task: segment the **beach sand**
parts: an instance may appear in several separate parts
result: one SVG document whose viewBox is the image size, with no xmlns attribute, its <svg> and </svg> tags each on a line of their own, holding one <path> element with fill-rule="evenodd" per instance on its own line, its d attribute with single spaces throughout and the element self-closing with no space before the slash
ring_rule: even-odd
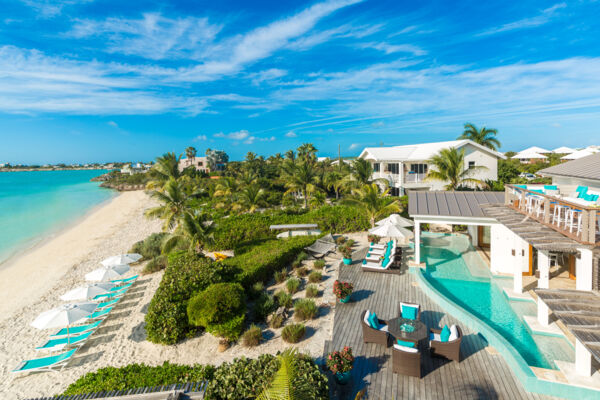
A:
<svg viewBox="0 0 600 400">
<path fill-rule="evenodd" d="M 80 376 L 106 366 L 122 366 L 132 363 L 158 365 L 166 361 L 183 364 L 219 364 L 241 356 L 254 357 L 264 353 L 275 353 L 290 346 L 281 339 L 281 329 L 266 329 L 264 336 L 268 339 L 255 348 L 246 348 L 237 344 L 221 353 L 217 352 L 218 339 L 206 333 L 173 346 L 156 345 L 145 340 L 144 317 L 153 295 L 160 282 L 163 272 L 142 276 L 117 305 L 106 320 L 61 372 L 45 372 L 19 376 L 10 372 L 20 361 L 42 355 L 35 352 L 34 348 L 44 343 L 51 332 L 34 329 L 28 325 L 39 313 L 62 304 L 58 297 L 68 290 L 83 283 L 85 274 L 97 267 L 103 258 L 128 251 L 133 243 L 160 229 L 161 222 L 144 218 L 142 211 L 153 204 L 143 192 L 125 192 L 91 214 L 77 225 L 17 259 L 10 267 L 0 271 L 0 282 L 6 303 L 1 304 L 4 318 L 0 323 L 0 399 L 21 399 L 59 394 Z M 324 341 L 331 338 L 335 305 L 332 289 L 333 281 L 337 278 L 339 260 L 329 259 L 323 272 L 324 280 L 319 284 L 321 296 L 315 300 L 321 307 L 321 317 L 307 322 L 307 338 L 293 346 L 315 357 L 322 356 Z M 272 293 L 284 285 L 272 285 L 267 289 Z M 143 264 L 132 268 L 134 273 L 142 270 Z M 304 297 L 303 289 L 294 298 Z"/>
</svg>

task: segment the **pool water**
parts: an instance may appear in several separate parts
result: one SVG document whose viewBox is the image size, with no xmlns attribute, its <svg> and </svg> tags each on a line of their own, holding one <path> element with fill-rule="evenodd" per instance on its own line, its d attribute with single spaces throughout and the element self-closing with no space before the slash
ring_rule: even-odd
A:
<svg viewBox="0 0 600 400">
<path fill-rule="evenodd" d="M 438 291 L 452 301 L 484 321 L 510 342 L 530 366 L 551 369 L 556 369 L 553 360 L 558 359 L 568 361 L 573 359 L 573 351 L 565 338 L 531 334 L 522 318 L 523 315 L 536 315 L 536 304 L 531 301 L 509 301 L 502 291 L 502 286 L 512 282 L 512 279 L 493 279 L 486 264 L 470 245 L 468 238 L 462 235 L 426 234 L 422 238 L 421 250 L 422 258 L 427 267 L 424 275 Z"/>
</svg>

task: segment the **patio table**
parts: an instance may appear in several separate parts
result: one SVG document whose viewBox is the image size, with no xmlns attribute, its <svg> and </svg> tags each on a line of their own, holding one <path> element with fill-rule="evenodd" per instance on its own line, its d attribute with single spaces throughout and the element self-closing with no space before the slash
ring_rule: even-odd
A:
<svg viewBox="0 0 600 400">
<path fill-rule="evenodd" d="M 428 337 L 428 330 L 426 324 L 420 321 L 399 317 L 388 320 L 388 332 L 397 339 L 414 342 L 416 343 Z"/>
</svg>

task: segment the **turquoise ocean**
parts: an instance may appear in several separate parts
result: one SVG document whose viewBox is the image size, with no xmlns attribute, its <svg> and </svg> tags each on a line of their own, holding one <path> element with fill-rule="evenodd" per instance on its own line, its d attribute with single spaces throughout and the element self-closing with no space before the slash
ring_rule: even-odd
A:
<svg viewBox="0 0 600 400">
<path fill-rule="evenodd" d="M 0 172 L 0 265 L 17 252 L 30 247 L 38 243 L 49 235 L 67 226 L 83 216 L 93 208 L 115 196 L 115 191 L 99 187 L 99 182 L 90 182 L 91 178 L 101 175 L 108 171 L 100 170 L 81 170 L 79 171 L 44 171 L 22 172 Z"/>
</svg>

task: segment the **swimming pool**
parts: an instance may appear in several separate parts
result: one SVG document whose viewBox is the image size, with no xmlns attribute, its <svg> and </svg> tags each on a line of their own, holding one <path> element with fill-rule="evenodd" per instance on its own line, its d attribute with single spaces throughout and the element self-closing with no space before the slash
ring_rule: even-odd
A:
<svg viewBox="0 0 600 400">
<path fill-rule="evenodd" d="M 510 280 L 506 279 L 492 279 L 488 266 L 473 249 L 465 235 L 447 235 L 424 233 L 422 239 L 421 250 L 422 258 L 427 267 L 424 276 L 442 295 L 479 318 L 499 333 L 516 349 L 530 366 L 551 369 L 556 369 L 553 359 L 572 361 L 573 353 L 569 343 L 563 338 L 531 334 L 522 318 L 526 315 L 535 315 L 535 303 L 528 301 L 509 301 L 501 289 Z"/>
</svg>

